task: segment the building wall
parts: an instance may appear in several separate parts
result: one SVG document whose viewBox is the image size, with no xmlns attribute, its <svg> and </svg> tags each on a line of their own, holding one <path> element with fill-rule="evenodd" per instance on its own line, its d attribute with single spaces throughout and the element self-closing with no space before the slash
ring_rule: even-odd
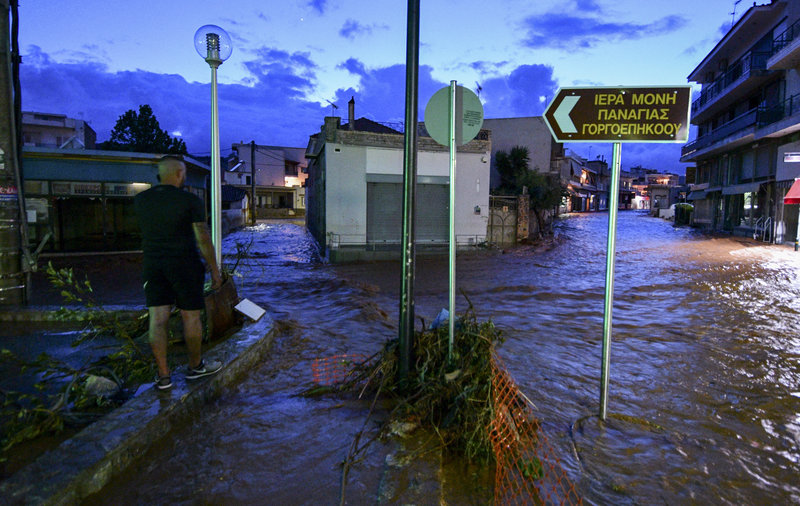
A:
<svg viewBox="0 0 800 506">
<path fill-rule="evenodd" d="M 782 200 L 795 174 L 800 176 L 800 168 L 783 162 L 783 153 L 800 149 L 800 107 L 800 83 L 797 23 L 800 18 L 800 1 L 774 1 L 750 7 L 712 51 L 704 57 L 688 79 L 703 85 L 702 93 L 693 106 L 692 122 L 698 125 L 698 137 L 683 148 L 683 160 L 697 163 L 697 177 L 692 189 L 706 189 L 705 199 L 695 201 L 694 222 L 704 228 L 750 236 L 756 230 L 756 224 L 771 220 L 781 230 L 786 229 L 785 223 L 796 211 L 793 206 L 783 206 Z M 793 39 L 786 44 L 779 43 L 787 29 L 794 26 Z M 741 74 L 730 74 L 741 69 Z"/>
<path fill-rule="evenodd" d="M 367 235 L 367 182 L 402 183 L 403 171 L 403 151 L 399 149 L 327 143 L 325 147 L 326 168 L 325 209 L 326 221 L 325 226 L 326 232 L 338 235 L 343 244 L 364 242 Z M 456 190 L 457 196 L 455 222 L 457 236 L 485 238 L 489 199 L 488 164 L 482 160 L 488 158 L 489 152 L 479 153 L 461 153 L 457 154 Z M 444 151 L 434 152 L 418 151 L 418 184 L 447 184 L 449 180 L 449 153 Z M 426 204 L 418 201 L 418 206 Z"/>
<path fill-rule="evenodd" d="M 307 177 L 306 171 L 308 164 L 304 156 L 305 148 L 266 146 L 256 144 L 255 155 L 255 185 L 260 186 L 277 186 L 281 187 L 290 186 L 301 186 Z M 251 160 L 251 144 L 247 143 L 233 144 L 233 149 L 238 153 L 238 157 L 243 163 L 237 171 L 225 173 L 225 183 L 239 185 L 246 185 L 252 173 Z M 292 165 L 297 164 L 298 172 L 296 176 L 286 174 L 287 161 Z"/>
<path fill-rule="evenodd" d="M 502 151 L 509 152 L 514 146 L 522 146 L 528 148 L 530 160 L 529 169 L 541 172 L 552 172 L 551 162 L 554 140 L 542 116 L 532 117 L 485 119 L 482 128 L 489 129 L 492 133 L 492 144 L 491 163 L 492 179 L 491 183 L 493 188 L 500 185 L 499 175 L 496 171 L 495 157 L 497 152 Z"/>
<path fill-rule="evenodd" d="M 64 115 L 34 112 L 22 112 L 23 145 L 27 147 L 36 147 L 82 149 L 94 149 L 96 142 L 96 132 L 83 120 L 69 118 Z"/>
</svg>

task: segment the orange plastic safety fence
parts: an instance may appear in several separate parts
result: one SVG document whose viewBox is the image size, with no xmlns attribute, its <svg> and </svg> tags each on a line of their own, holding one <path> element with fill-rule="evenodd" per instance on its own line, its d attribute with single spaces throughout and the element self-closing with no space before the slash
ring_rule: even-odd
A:
<svg viewBox="0 0 800 506">
<path fill-rule="evenodd" d="M 333 386 L 345 381 L 354 369 L 354 365 L 365 362 L 369 357 L 362 354 L 342 354 L 329 357 L 316 359 L 312 362 L 312 369 L 313 381 L 317 384 L 327 386 Z"/>
<path fill-rule="evenodd" d="M 493 377 L 492 384 L 495 417 L 490 426 L 490 436 L 496 460 L 496 470 L 494 504 L 559 504 L 563 505 L 582 504 L 573 484 L 564 471 L 556 453 L 545 436 L 538 421 L 533 414 L 533 406 L 522 394 L 497 356 L 493 354 L 492 361 Z"/>
</svg>

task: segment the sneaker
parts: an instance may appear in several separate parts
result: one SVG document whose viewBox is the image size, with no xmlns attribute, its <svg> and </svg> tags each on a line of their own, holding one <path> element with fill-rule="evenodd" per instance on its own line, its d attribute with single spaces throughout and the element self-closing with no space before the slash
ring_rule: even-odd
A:
<svg viewBox="0 0 800 506">
<path fill-rule="evenodd" d="M 169 376 L 161 377 L 157 376 L 155 383 L 156 388 L 160 390 L 166 390 L 172 387 L 171 377 Z"/>
<path fill-rule="evenodd" d="M 186 379 L 195 379 L 214 374 L 220 371 L 222 367 L 222 363 L 217 361 L 210 361 L 206 363 L 205 360 L 201 360 L 199 366 L 195 368 L 189 367 L 186 375 Z"/>
</svg>

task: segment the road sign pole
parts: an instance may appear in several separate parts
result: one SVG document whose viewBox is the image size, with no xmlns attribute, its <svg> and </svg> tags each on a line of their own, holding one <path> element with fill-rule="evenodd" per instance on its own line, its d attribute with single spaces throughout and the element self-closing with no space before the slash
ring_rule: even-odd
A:
<svg viewBox="0 0 800 506">
<path fill-rule="evenodd" d="M 600 404 L 600 419 L 605 421 L 607 413 L 610 357 L 610 344 L 612 328 L 612 317 L 616 237 L 616 229 L 619 194 L 619 184 L 621 165 L 621 143 L 615 142 L 613 146 L 611 184 L 609 199 L 609 212 L 605 290 L 602 362 Z"/>
<path fill-rule="evenodd" d="M 456 114 L 457 106 L 456 102 L 457 84 L 455 80 L 451 80 L 450 85 L 449 118 L 449 178 L 450 186 L 449 203 L 450 207 L 449 212 L 449 336 L 448 361 L 452 360 L 452 353 L 454 341 L 454 324 L 455 320 L 456 252 L 455 215 L 455 199 L 456 193 L 455 189 L 456 173 Z"/>
</svg>

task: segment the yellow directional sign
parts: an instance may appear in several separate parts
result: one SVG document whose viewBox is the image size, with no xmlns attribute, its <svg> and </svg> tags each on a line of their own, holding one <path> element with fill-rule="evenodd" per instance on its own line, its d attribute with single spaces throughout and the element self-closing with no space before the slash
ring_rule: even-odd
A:
<svg viewBox="0 0 800 506">
<path fill-rule="evenodd" d="M 629 87 L 561 88 L 544 112 L 545 121 L 557 142 L 668 142 L 683 143 L 688 141 L 691 87 L 687 85 L 666 87 Z"/>
</svg>

